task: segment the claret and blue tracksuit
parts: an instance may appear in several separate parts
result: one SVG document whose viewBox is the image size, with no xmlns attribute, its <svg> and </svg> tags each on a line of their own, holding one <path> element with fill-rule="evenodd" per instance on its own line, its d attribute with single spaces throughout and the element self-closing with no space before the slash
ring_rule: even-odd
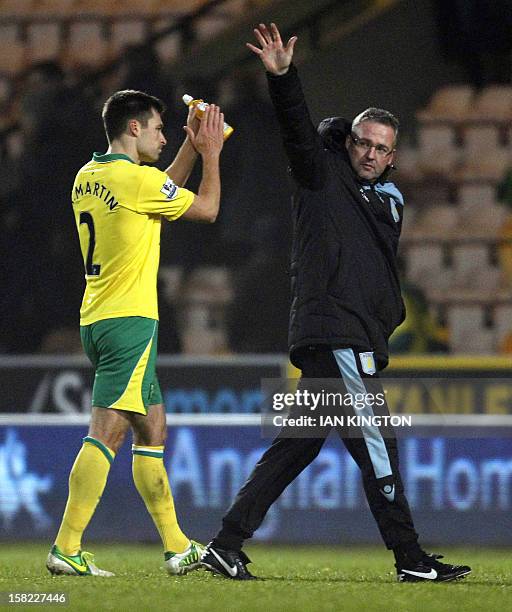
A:
<svg viewBox="0 0 512 612">
<path fill-rule="evenodd" d="M 325 119 L 316 130 L 311 121 L 296 68 L 292 65 L 284 76 L 268 75 L 270 94 L 276 110 L 296 189 L 292 204 L 293 238 L 291 270 L 292 288 L 289 340 L 291 361 L 302 371 L 301 387 L 308 386 L 308 379 L 338 379 L 340 388 L 349 393 L 383 392 L 377 374 L 388 364 L 388 338 L 405 317 L 397 270 L 396 257 L 403 216 L 403 199 L 398 189 L 383 176 L 375 183 L 360 180 L 351 166 L 344 142 L 352 126 L 341 118 Z M 368 425 L 350 433 L 340 428 L 338 433 L 361 470 L 366 497 L 386 546 L 391 549 L 416 545 L 417 536 L 399 472 L 396 436 L 391 428 Z M 264 454 L 223 519 L 223 528 L 214 540 L 214 545 L 235 549 L 259 527 L 271 505 L 286 487 L 319 453 L 326 437 L 297 437 L 284 429 Z M 370 416 L 377 409 L 365 405 L 363 412 Z M 386 404 L 378 408 L 378 414 L 389 414 Z"/>
</svg>

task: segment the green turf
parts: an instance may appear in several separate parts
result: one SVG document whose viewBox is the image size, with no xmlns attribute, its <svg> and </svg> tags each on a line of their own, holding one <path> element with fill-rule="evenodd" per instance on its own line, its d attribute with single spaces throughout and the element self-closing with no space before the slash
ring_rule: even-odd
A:
<svg viewBox="0 0 512 612">
<path fill-rule="evenodd" d="M 43 606 L 47 609 L 113 611 L 175 610 L 179 612 L 195 611 L 282 612 L 352 611 L 407 612 L 462 612 L 467 611 L 512 612 L 512 550 L 471 549 L 443 550 L 449 561 L 471 564 L 474 574 L 456 583 L 434 584 L 398 584 L 395 579 L 390 553 L 381 548 L 274 547 L 250 546 L 246 548 L 253 561 L 250 569 L 264 580 L 247 583 L 226 580 L 203 571 L 196 571 L 184 577 L 169 577 L 163 570 L 163 559 L 158 546 L 91 545 L 98 566 L 115 572 L 118 576 L 108 579 L 85 577 L 50 577 L 43 565 L 49 547 L 38 544 L 9 545 L 0 546 L 0 592 L 67 592 L 70 606 Z M 11 609 L 29 609 L 18 605 L 11 605 Z"/>
</svg>

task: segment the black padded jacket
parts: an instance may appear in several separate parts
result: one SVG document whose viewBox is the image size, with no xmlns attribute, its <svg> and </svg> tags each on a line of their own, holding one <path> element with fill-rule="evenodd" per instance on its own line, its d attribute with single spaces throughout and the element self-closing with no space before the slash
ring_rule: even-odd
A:
<svg viewBox="0 0 512 612">
<path fill-rule="evenodd" d="M 285 148 L 296 187 L 292 202 L 293 232 L 291 271 L 292 299 L 289 333 L 290 358 L 300 368 L 303 352 L 321 344 L 334 349 L 350 347 L 373 352 L 378 370 L 388 365 L 388 337 L 405 318 L 405 308 L 401 297 L 396 258 L 403 213 L 403 197 L 393 183 L 387 182 L 384 175 L 372 184 L 359 179 L 352 168 L 345 146 L 345 139 L 351 124 L 340 117 L 325 119 L 316 130 L 310 117 L 296 68 L 292 65 L 284 76 L 267 75 L 270 93 L 277 115 Z"/>
</svg>

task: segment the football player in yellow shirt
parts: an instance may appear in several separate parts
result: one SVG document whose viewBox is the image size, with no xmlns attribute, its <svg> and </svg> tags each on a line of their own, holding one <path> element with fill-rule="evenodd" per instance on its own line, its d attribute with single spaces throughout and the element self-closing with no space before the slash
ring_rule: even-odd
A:
<svg viewBox="0 0 512 612">
<path fill-rule="evenodd" d="M 182 574 L 198 567 L 202 547 L 184 535 L 178 524 L 163 458 L 166 435 L 166 415 L 155 369 L 158 327 L 157 282 L 162 218 L 173 221 L 181 217 L 192 221 L 213 223 L 218 213 L 220 200 L 219 159 L 223 144 L 223 116 L 218 106 L 210 105 L 200 123 L 191 109 L 185 129 L 187 136 L 175 159 L 165 172 L 140 164 L 157 161 L 166 142 L 162 118 L 165 107 L 159 99 L 142 92 L 126 90 L 113 94 L 105 103 L 102 115 L 109 146 L 106 154 L 97 154 L 78 172 L 72 191 L 72 202 L 85 268 L 86 285 L 80 316 L 82 344 L 95 369 L 90 427 L 70 473 L 68 499 L 60 528 L 47 560 L 47 568 L 53 574 L 110 576 L 114 574 L 95 567 L 90 553 L 82 551 L 81 539 L 104 489 L 110 467 L 129 429 L 133 430 L 133 476 L 135 484 L 162 538 L 166 568 L 170 574 Z M 183 188 L 199 154 L 202 158 L 202 178 L 197 195 Z"/>
</svg>

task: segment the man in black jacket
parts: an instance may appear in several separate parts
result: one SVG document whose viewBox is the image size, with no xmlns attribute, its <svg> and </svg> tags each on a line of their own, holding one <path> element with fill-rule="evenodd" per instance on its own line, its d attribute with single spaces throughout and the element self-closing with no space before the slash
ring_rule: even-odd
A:
<svg viewBox="0 0 512 612">
<path fill-rule="evenodd" d="M 403 214 L 403 199 L 397 188 L 386 179 L 394 160 L 398 121 L 390 112 L 375 108 L 366 109 L 350 123 L 340 118 L 326 119 L 315 129 L 311 121 L 296 68 L 291 64 L 296 36 L 284 47 L 277 27 L 271 23 L 271 28 L 261 25 L 254 31 L 261 48 L 248 43 L 248 47 L 259 56 L 267 71 L 269 88 L 297 189 L 293 199 L 292 293 L 289 338 L 291 360 L 303 372 L 299 388 L 310 389 L 311 381 L 338 379 L 341 388 L 353 397 L 359 393 L 365 398 L 359 414 L 370 417 L 389 415 L 387 406 L 374 407 L 366 398 L 382 392 L 377 372 L 388 363 L 388 338 L 405 317 L 396 264 L 396 256 Z M 367 500 L 387 548 L 393 550 L 399 581 L 446 581 L 462 577 L 471 571 L 468 566 L 455 566 L 438 562 L 439 556 L 425 553 L 419 545 L 399 471 L 397 444 L 392 428 L 361 424 L 355 431 L 339 428 L 338 433 L 361 470 Z M 285 427 L 259 461 L 224 518 L 222 529 L 208 546 L 202 558 L 203 565 L 208 569 L 232 579 L 253 579 L 246 566 L 249 560 L 241 550 L 244 539 L 249 538 L 260 525 L 271 505 L 288 485 L 318 454 L 325 440 L 325 431 L 311 431 L 297 435 Z"/>
</svg>

